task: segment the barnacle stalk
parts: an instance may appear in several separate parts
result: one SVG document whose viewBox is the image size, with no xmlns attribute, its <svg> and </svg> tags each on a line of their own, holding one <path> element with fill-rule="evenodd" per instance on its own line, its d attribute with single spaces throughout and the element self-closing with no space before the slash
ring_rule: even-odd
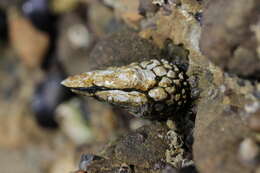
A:
<svg viewBox="0 0 260 173">
<path fill-rule="evenodd" d="M 151 60 L 138 63 L 132 63 L 126 66 L 116 67 L 111 67 L 107 69 L 88 72 L 69 77 L 61 83 L 63 85 L 69 88 L 74 92 L 80 94 L 93 97 L 100 101 L 103 101 L 118 106 L 127 110 L 131 113 L 138 117 L 153 119 L 164 119 L 172 113 L 177 111 L 184 106 L 188 98 L 188 84 L 185 73 L 176 65 L 164 59 L 156 60 L 158 59 L 151 59 Z"/>
</svg>

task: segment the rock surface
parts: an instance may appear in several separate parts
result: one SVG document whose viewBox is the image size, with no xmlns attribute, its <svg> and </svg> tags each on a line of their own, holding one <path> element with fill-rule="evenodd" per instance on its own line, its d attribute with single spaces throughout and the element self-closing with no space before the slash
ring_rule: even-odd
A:
<svg viewBox="0 0 260 173">
<path fill-rule="evenodd" d="M 259 40 L 259 35 L 260 27 L 259 23 L 260 19 L 259 13 L 260 9 L 260 2 L 257 0 L 251 0 L 247 1 L 241 0 L 233 0 L 229 1 L 221 0 L 211 0 L 205 8 L 203 15 L 203 20 L 202 33 L 200 43 L 201 48 L 203 53 L 210 58 L 213 62 L 229 72 L 234 73 L 246 78 L 259 79 L 260 77 L 260 63 Z M 222 12 L 218 12 L 220 8 Z"/>
<path fill-rule="evenodd" d="M 102 152 L 100 156 L 95 156 L 101 158 L 89 161 L 85 168 L 83 167 L 88 173 L 96 173 L 102 171 L 102 172 L 111 173 L 118 172 L 122 171 L 122 166 L 127 167 L 128 172 L 147 173 L 159 173 L 173 167 L 169 164 L 166 163 L 166 154 L 168 148 L 169 150 L 170 141 L 167 137 L 170 130 L 165 123 L 157 123 L 152 124 L 148 126 L 144 126 L 118 139 L 111 144 Z M 178 151 L 172 151 L 176 156 Z M 79 173 L 83 170 L 82 169 L 76 172 Z M 176 163 L 181 161 L 182 159 L 176 161 Z M 176 142 L 175 147 L 177 147 Z"/>
</svg>

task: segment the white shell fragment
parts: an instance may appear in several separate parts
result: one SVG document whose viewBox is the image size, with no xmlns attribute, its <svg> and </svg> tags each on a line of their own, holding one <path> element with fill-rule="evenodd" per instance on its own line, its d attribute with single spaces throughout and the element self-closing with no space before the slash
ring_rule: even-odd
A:
<svg viewBox="0 0 260 173">
<path fill-rule="evenodd" d="M 168 69 L 172 69 L 172 66 L 170 64 L 166 63 L 164 63 L 163 66 Z"/>
<path fill-rule="evenodd" d="M 182 71 L 181 74 L 180 72 L 178 76 L 179 78 L 179 79 L 183 80 L 184 78 Z"/>
<path fill-rule="evenodd" d="M 175 65 L 173 65 L 173 68 L 175 72 L 179 72 L 179 68 Z"/>
<path fill-rule="evenodd" d="M 152 62 L 146 66 L 148 67 L 145 67 L 149 70 L 150 70 L 159 65 L 160 65 L 160 62 L 157 60 L 154 59 L 150 61 Z"/>
<path fill-rule="evenodd" d="M 153 89 L 148 92 L 148 95 L 154 99 L 156 101 L 160 101 L 166 99 L 168 95 L 167 94 L 163 88 L 158 87 L 158 88 Z"/>
<path fill-rule="evenodd" d="M 166 118 L 170 112 L 178 110 L 186 102 L 187 96 L 187 88 L 188 88 L 184 73 L 175 65 L 164 59 L 159 60 L 155 59 L 141 62 L 135 62 L 125 66 L 117 67 L 111 67 L 107 69 L 88 72 L 73 76 L 68 78 L 62 82 L 63 85 L 70 88 L 73 92 L 84 95 L 93 97 L 101 101 L 107 102 L 113 105 L 121 107 L 139 117 L 152 118 L 166 114 Z"/>
<path fill-rule="evenodd" d="M 148 64 L 152 63 L 149 61 L 144 61 L 140 63 L 140 65 L 142 68 L 146 68 Z"/>
<path fill-rule="evenodd" d="M 169 70 L 167 74 L 167 77 L 174 78 L 176 78 L 177 77 L 176 72 L 175 72 L 171 70 Z"/>
<path fill-rule="evenodd" d="M 162 87 L 167 87 L 171 86 L 172 82 L 172 80 L 166 77 L 163 77 L 159 83 L 158 85 Z"/>
<path fill-rule="evenodd" d="M 163 66 L 159 66 L 154 68 L 153 69 L 154 73 L 158 76 L 162 76 L 166 75 L 167 71 L 166 70 Z"/>
<path fill-rule="evenodd" d="M 177 89 L 173 86 L 174 87 L 168 87 L 164 89 L 170 94 L 173 94 L 176 90 Z"/>
</svg>

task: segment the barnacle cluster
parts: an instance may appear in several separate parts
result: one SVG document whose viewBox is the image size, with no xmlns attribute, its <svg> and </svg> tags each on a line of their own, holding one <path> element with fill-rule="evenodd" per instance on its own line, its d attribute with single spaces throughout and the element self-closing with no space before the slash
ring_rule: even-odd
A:
<svg viewBox="0 0 260 173">
<path fill-rule="evenodd" d="M 74 92 L 96 98 L 97 100 L 104 101 L 123 108 L 127 110 L 138 117 L 153 119 L 163 119 L 184 106 L 188 99 L 189 88 L 185 73 L 175 64 L 165 59 L 152 59 L 147 61 L 143 61 L 139 63 L 135 62 L 125 66 L 117 67 L 111 67 L 105 70 L 98 70 L 84 73 L 70 77 L 62 82 L 62 84 L 69 88 Z"/>
<path fill-rule="evenodd" d="M 188 162 L 187 158 L 186 160 L 185 157 L 185 150 L 183 149 L 184 143 L 182 139 L 180 134 L 179 134 L 174 130 L 172 129 L 167 132 L 166 138 L 169 142 L 169 147 L 166 151 L 166 161 L 174 166 L 174 167 L 179 168 L 183 167 L 185 163 L 182 163 L 183 161 Z"/>
</svg>

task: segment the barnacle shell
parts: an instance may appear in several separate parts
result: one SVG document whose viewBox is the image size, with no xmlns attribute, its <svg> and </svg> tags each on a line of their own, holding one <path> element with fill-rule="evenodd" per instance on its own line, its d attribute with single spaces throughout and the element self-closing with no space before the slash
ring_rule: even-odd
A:
<svg viewBox="0 0 260 173">
<path fill-rule="evenodd" d="M 145 70 L 138 66 L 132 64 L 128 66 L 124 66 L 120 68 L 116 67 L 114 68 L 110 68 L 106 70 L 99 70 L 91 72 L 81 73 L 83 74 L 73 76 L 68 78 L 68 79 L 63 82 L 64 85 L 71 88 L 87 88 L 95 86 L 100 87 L 110 88 L 113 89 L 117 88 L 118 89 L 129 89 L 133 88 L 137 90 L 140 90 L 145 91 L 151 88 L 156 84 L 156 79 L 155 81 L 156 75 L 150 70 Z"/>
<path fill-rule="evenodd" d="M 171 86 L 172 82 L 172 80 L 166 77 L 163 77 L 159 83 L 157 84 L 162 87 L 166 87 Z"/>
<path fill-rule="evenodd" d="M 167 74 L 167 77 L 174 78 L 176 78 L 177 75 L 175 74 L 177 73 L 171 70 L 169 70 Z"/>
<path fill-rule="evenodd" d="M 134 106 L 139 106 L 144 105 L 148 101 L 146 96 L 145 95 L 145 94 L 135 91 L 127 92 L 119 90 L 110 90 L 106 91 L 99 91 L 95 94 L 99 96 L 99 98 L 112 104 L 118 104 L 125 105 L 123 104 Z"/>
<path fill-rule="evenodd" d="M 187 85 L 185 73 L 174 64 L 164 59 L 159 60 L 155 59 L 152 59 L 148 61 L 144 61 L 139 63 L 135 62 L 126 66 L 116 67 L 111 67 L 107 69 L 88 72 L 73 76 L 68 78 L 62 82 L 63 85 L 70 88 L 74 92 L 93 97 L 97 99 L 126 109 L 133 114 L 139 117 L 154 119 L 158 119 L 165 118 L 175 111 L 179 110 L 186 103 L 188 98 L 187 95 L 188 86 Z"/>
<path fill-rule="evenodd" d="M 167 74 L 167 73 L 166 69 L 162 66 L 158 66 L 158 67 L 153 68 L 154 73 L 158 76 L 163 76 Z"/>
<path fill-rule="evenodd" d="M 163 88 L 158 87 L 158 88 L 151 89 L 148 93 L 148 95 L 156 101 L 160 101 L 166 99 L 168 95 Z"/>
</svg>

